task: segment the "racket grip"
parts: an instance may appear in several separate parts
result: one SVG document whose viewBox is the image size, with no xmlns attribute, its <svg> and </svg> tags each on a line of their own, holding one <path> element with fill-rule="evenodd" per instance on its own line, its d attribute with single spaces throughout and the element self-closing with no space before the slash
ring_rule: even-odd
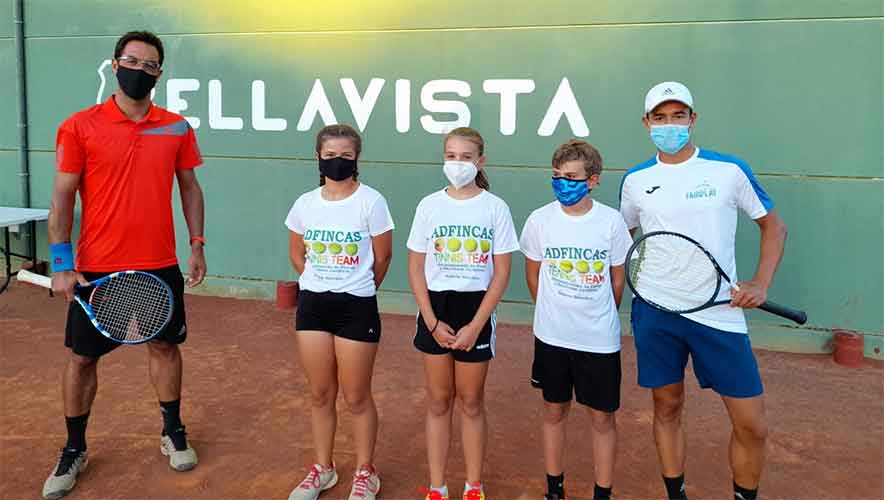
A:
<svg viewBox="0 0 884 500">
<path fill-rule="evenodd" d="M 802 325 L 806 323 L 807 319 L 807 316 L 805 312 L 777 304 L 773 302 L 768 301 L 757 307 L 760 309 L 770 313 L 793 321 L 798 324 Z"/>
<path fill-rule="evenodd" d="M 16 275 L 17 280 L 21 282 L 25 282 L 45 288 L 51 289 L 51 278 L 24 270 L 20 270 Z"/>
</svg>

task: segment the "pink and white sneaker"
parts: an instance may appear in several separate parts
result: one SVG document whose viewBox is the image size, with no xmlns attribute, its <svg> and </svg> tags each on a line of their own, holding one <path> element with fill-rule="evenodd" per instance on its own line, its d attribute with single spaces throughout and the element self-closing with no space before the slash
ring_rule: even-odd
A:
<svg viewBox="0 0 884 500">
<path fill-rule="evenodd" d="M 289 495 L 289 500 L 316 500 L 322 492 L 332 488 L 338 483 L 338 476 L 334 467 L 325 467 L 319 464 L 313 464 L 310 469 L 307 476 L 301 481 Z"/>
<path fill-rule="evenodd" d="M 381 483 L 377 470 L 371 464 L 365 464 L 358 469 L 354 475 L 352 488 L 350 493 L 349 500 L 375 500 L 380 489 Z"/>
<path fill-rule="evenodd" d="M 482 484 L 479 482 L 474 483 L 466 483 L 463 496 L 463 500 L 486 500 L 486 499 Z"/>
</svg>

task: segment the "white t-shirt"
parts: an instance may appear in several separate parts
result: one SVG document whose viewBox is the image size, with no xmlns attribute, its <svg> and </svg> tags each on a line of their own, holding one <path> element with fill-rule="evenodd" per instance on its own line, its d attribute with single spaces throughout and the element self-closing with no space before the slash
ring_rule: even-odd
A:
<svg viewBox="0 0 884 500">
<path fill-rule="evenodd" d="M 656 157 L 629 170 L 623 177 L 620 195 L 620 210 L 629 228 L 641 227 L 643 233 L 663 230 L 681 233 L 695 239 L 712 254 L 733 283 L 738 281 L 735 254 L 735 236 L 739 209 L 755 220 L 764 216 L 773 208 L 773 202 L 757 182 L 749 166 L 739 159 L 697 147 L 692 157 L 681 164 L 661 164 Z M 743 333 L 748 331 L 742 309 L 724 304 L 683 316 L 699 323 L 724 331 Z M 730 289 L 724 283 L 717 299 L 726 301 L 730 296 Z"/>
<path fill-rule="evenodd" d="M 547 344 L 570 349 L 599 353 L 612 353 L 620 350 L 620 321 L 611 285 L 610 267 L 623 265 L 632 240 L 620 214 L 614 209 L 594 200 L 592 210 L 581 216 L 568 215 L 563 211 L 559 202 L 555 201 L 535 210 L 526 221 L 520 240 L 522 252 L 528 259 L 541 262 L 533 327 L 535 336 Z"/>
<path fill-rule="evenodd" d="M 519 247 L 509 207 L 502 199 L 484 190 L 478 195 L 466 200 L 452 199 L 444 189 L 424 197 L 418 205 L 407 244 L 410 250 L 426 254 L 425 273 L 429 291 L 486 291 L 493 276 L 493 256 L 517 251 Z"/>
<path fill-rule="evenodd" d="M 307 251 L 305 269 L 299 280 L 300 288 L 314 292 L 326 292 L 347 293 L 362 297 L 374 296 L 376 292 L 373 270 L 374 258 L 371 238 L 392 230 L 394 225 L 386 200 L 377 190 L 360 183 L 356 191 L 344 200 L 326 201 L 321 194 L 321 187 L 301 195 L 294 203 L 285 221 L 285 225 L 292 231 L 303 236 Z"/>
</svg>

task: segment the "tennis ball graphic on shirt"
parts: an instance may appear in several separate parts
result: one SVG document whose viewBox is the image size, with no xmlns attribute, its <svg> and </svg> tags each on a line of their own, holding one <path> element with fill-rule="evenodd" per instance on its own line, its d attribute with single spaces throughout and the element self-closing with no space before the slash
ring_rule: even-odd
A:
<svg viewBox="0 0 884 500">
<path fill-rule="evenodd" d="M 326 250 L 326 246 L 325 244 L 321 242 L 315 241 L 312 245 L 313 252 L 316 253 L 321 254 L 325 252 Z"/>
<path fill-rule="evenodd" d="M 445 241 L 443 238 L 439 238 L 435 240 L 434 241 L 434 247 L 435 251 L 440 253 L 445 251 Z"/>
<path fill-rule="evenodd" d="M 491 247 L 491 242 L 488 240 L 484 240 L 483 238 L 480 243 L 481 249 L 483 253 L 487 253 L 489 252 Z"/>
<path fill-rule="evenodd" d="M 328 245 L 328 247 L 329 252 L 333 255 L 337 255 L 341 253 L 343 249 L 341 245 L 337 243 L 332 243 Z"/>
<path fill-rule="evenodd" d="M 354 243 L 351 243 L 346 245 L 345 250 L 348 256 L 354 256 L 357 254 L 358 250 L 358 245 Z"/>
<path fill-rule="evenodd" d="M 462 245 L 460 240 L 456 238 L 450 238 L 448 241 L 447 246 L 449 251 L 452 252 L 459 252 L 461 248 Z"/>
<path fill-rule="evenodd" d="M 573 270 L 573 266 L 572 262 L 568 261 L 561 261 L 559 264 L 560 269 L 565 273 L 569 273 Z"/>
<path fill-rule="evenodd" d="M 468 239 L 464 242 L 464 247 L 465 251 L 470 252 L 474 252 L 476 251 L 478 247 L 478 243 L 475 239 L 472 238 Z"/>
<path fill-rule="evenodd" d="M 594 261 L 592 265 L 593 269 L 596 273 L 600 273 L 604 270 L 605 266 L 605 265 L 604 261 Z"/>
<path fill-rule="evenodd" d="M 580 261 L 576 262 L 575 267 L 578 273 L 584 274 L 588 272 L 590 267 L 588 262 L 586 261 Z"/>
</svg>

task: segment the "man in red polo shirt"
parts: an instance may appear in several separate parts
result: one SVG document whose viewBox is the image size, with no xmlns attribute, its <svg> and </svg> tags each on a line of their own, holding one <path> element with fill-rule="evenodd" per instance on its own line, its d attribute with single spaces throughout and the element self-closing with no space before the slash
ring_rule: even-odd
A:
<svg viewBox="0 0 884 500">
<path fill-rule="evenodd" d="M 149 94 L 161 75 L 164 52 L 160 39 L 150 32 L 129 32 L 117 41 L 112 65 L 120 86 L 106 102 L 72 114 L 58 129 L 56 152 L 56 171 L 49 222 L 50 251 L 53 265 L 52 291 L 72 301 L 76 282 L 84 283 L 115 271 L 132 269 L 150 272 L 165 281 L 173 291 L 176 307 L 168 327 L 147 345 L 151 380 L 159 400 L 163 419 L 160 451 L 169 458 L 171 468 L 181 472 L 197 465 L 197 455 L 188 442 L 179 414 L 182 362 L 178 346 L 187 336 L 183 295 L 185 283 L 177 262 L 172 207 L 173 180 L 177 179 L 191 243 L 188 286 L 196 286 L 203 280 L 206 270 L 203 248 L 204 201 L 202 191 L 193 169 L 202 163 L 193 130 L 184 118 L 152 104 Z M 79 305 L 70 304 L 64 343 L 71 351 L 62 382 L 68 439 L 58 462 L 44 485 L 43 498 L 59 498 L 70 492 L 87 463 L 85 432 L 90 409 L 97 390 L 97 359 L 120 345 L 97 332 Z M 82 204 L 81 228 L 74 260 L 71 238 L 76 193 Z"/>
</svg>

